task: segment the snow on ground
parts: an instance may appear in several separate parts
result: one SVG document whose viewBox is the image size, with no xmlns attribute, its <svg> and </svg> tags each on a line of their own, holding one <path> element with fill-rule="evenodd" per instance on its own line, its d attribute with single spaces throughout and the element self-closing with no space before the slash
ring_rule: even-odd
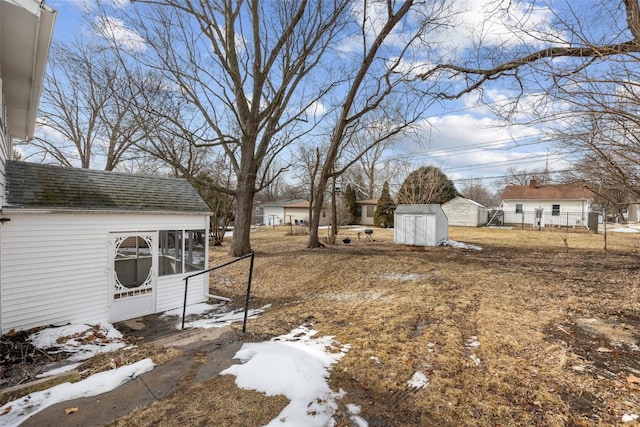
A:
<svg viewBox="0 0 640 427">
<path fill-rule="evenodd" d="M 291 401 L 268 426 L 334 426 L 333 415 L 337 407 L 335 399 L 344 395 L 343 391 L 335 392 L 330 389 L 327 382 L 331 368 L 349 349 L 349 345 L 340 345 L 330 336 L 311 338 L 318 332 L 302 326 L 293 330 L 288 334 L 274 338 L 268 342 L 245 343 L 234 357 L 245 363 L 234 365 L 223 371 L 222 375 L 230 374 L 236 376 L 236 384 L 242 388 L 262 392 L 269 396 L 284 395 Z M 352 417 L 360 425 L 367 425 L 358 415 L 353 406 Z"/>
<path fill-rule="evenodd" d="M 443 246 L 450 246 L 455 248 L 472 250 L 481 251 L 482 249 L 480 246 L 464 243 L 452 240 L 446 240 L 440 244 Z"/>
<path fill-rule="evenodd" d="M 640 230 L 636 227 L 618 227 L 610 230 L 610 231 L 614 232 L 627 233 L 640 233 Z"/>
<path fill-rule="evenodd" d="M 191 315 L 198 315 L 199 319 L 192 321 L 185 321 L 185 328 L 203 328 L 224 327 L 236 322 L 242 322 L 244 319 L 244 310 L 231 311 L 224 303 L 215 304 L 201 303 L 186 306 L 185 318 Z M 179 320 L 176 324 L 177 329 L 182 329 L 182 308 L 171 310 L 163 313 L 162 317 L 177 316 Z M 272 305 L 268 304 L 258 309 L 251 309 L 247 311 L 247 319 L 255 318 Z"/>
<path fill-rule="evenodd" d="M 417 371 L 416 371 L 412 377 L 407 383 L 407 386 L 412 389 L 422 389 L 426 387 L 429 383 L 429 380 L 423 372 Z"/>
<path fill-rule="evenodd" d="M 139 375 L 153 369 L 154 365 L 151 359 L 143 359 L 144 360 L 112 370 L 98 373 L 91 376 L 82 381 L 75 383 L 64 383 L 42 391 L 36 392 L 7 403 L 0 408 L 0 426 L 9 427 L 17 426 L 33 415 L 52 405 L 69 400 L 93 396 L 113 390 L 128 381 L 135 378 Z"/>
<path fill-rule="evenodd" d="M 77 362 L 88 359 L 99 353 L 113 351 L 126 346 L 122 341 L 122 334 L 109 323 L 102 323 L 95 326 L 84 324 L 73 324 L 57 327 L 47 328 L 30 335 L 29 339 L 35 347 L 44 350 L 51 354 L 62 352 L 69 353 L 73 355 L 67 359 L 72 362 Z"/>
</svg>

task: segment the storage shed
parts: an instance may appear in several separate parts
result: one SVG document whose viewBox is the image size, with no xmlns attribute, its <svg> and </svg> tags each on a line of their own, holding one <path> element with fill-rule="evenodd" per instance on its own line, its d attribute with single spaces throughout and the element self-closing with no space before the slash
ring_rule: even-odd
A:
<svg viewBox="0 0 640 427">
<path fill-rule="evenodd" d="M 443 210 L 448 219 L 448 224 L 452 226 L 477 227 L 485 226 L 489 220 L 488 209 L 473 200 L 458 196 L 442 205 Z"/>
<path fill-rule="evenodd" d="M 394 218 L 394 243 L 417 246 L 436 246 L 440 244 L 448 238 L 448 220 L 440 204 L 401 204 L 396 207 Z"/>
<path fill-rule="evenodd" d="M 185 292 L 184 279 L 188 274 L 207 269 L 209 209 L 189 182 L 183 179 L 143 176 L 12 161 L 6 161 L 7 192 L 2 214 L 0 249 L 2 256 L 2 268 L 0 272 L 0 319 L 2 333 L 44 325 L 77 322 L 96 324 L 100 322 L 114 322 L 181 307 Z M 208 293 L 208 274 L 202 274 L 189 281 L 188 304 L 205 301 Z"/>
</svg>

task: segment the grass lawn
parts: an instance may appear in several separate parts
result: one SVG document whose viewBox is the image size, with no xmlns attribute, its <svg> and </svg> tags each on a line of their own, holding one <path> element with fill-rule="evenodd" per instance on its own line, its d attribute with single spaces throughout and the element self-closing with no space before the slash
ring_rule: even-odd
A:
<svg viewBox="0 0 640 427">
<path fill-rule="evenodd" d="M 589 426 L 622 424 L 623 414 L 640 414 L 640 258 L 640 234 L 609 233 L 605 253 L 603 236 L 584 232 L 449 228 L 449 239 L 482 247 L 482 251 L 450 247 L 416 248 L 393 244 L 392 229 L 375 229 L 372 243 L 354 230 L 340 231 L 339 244 L 322 249 L 306 250 L 306 235 L 289 235 L 289 228 L 261 228 L 252 233 L 252 246 L 256 252 L 251 307 L 272 306 L 249 324 L 250 336 L 259 341 L 288 332 L 303 324 L 352 347 L 331 371 L 330 388 L 346 391 L 334 420 L 341 426 L 352 426 L 345 404 L 357 404 L 370 426 Z M 233 378 L 226 376 L 211 379 L 159 401 L 113 425 L 174 425 L 176 418 L 166 414 L 188 414 L 189 425 L 262 426 L 277 415 L 287 402 L 281 397 L 269 397 L 234 387 Z M 246 265 L 235 265 L 211 275 L 211 293 L 231 297 L 234 305 L 243 305 L 246 282 Z M 227 244 L 211 250 L 211 266 L 228 261 Z M 430 382 L 422 389 L 408 388 L 407 383 L 417 371 L 423 373 Z M 348 236 L 352 243 L 343 245 L 342 239 Z"/>
</svg>

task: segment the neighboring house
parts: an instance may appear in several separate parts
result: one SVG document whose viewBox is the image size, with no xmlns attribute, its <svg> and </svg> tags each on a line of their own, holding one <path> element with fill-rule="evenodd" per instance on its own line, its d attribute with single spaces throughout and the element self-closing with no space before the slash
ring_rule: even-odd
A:
<svg viewBox="0 0 640 427">
<path fill-rule="evenodd" d="M 437 246 L 448 239 L 448 220 L 440 204 L 401 204 L 396 207 L 394 215 L 394 243 L 416 246 Z"/>
<path fill-rule="evenodd" d="M 2 115 L 0 139 L 0 331 L 4 332 L 52 324 L 113 322 L 182 306 L 184 295 L 184 278 L 188 273 L 205 269 L 207 264 L 209 209 L 187 180 L 140 176 L 10 161 L 14 140 L 27 141 L 32 137 L 54 20 L 56 13 L 38 0 L 0 0 L 0 78 Z M 204 274 L 189 282 L 188 303 L 205 301 L 208 293 L 208 276 Z"/>
<path fill-rule="evenodd" d="M 290 203 L 283 206 L 284 222 L 286 224 L 305 225 L 309 225 L 309 213 L 310 201 L 300 201 L 302 202 Z M 329 225 L 331 221 L 330 218 L 330 214 L 327 207 L 323 207 L 319 221 L 319 226 Z"/>
<path fill-rule="evenodd" d="M 633 203 L 628 206 L 626 217 L 626 221 L 631 222 L 640 222 L 640 203 Z"/>
<path fill-rule="evenodd" d="M 284 206 L 294 203 L 303 202 L 303 199 L 295 199 L 293 200 L 287 200 L 264 202 L 262 207 L 263 209 L 263 221 L 264 225 L 270 226 L 285 225 Z"/>
<path fill-rule="evenodd" d="M 356 202 L 356 208 L 357 212 L 356 217 L 356 223 L 363 225 L 374 225 L 374 218 L 375 210 L 379 199 L 367 199 L 365 200 L 361 200 Z"/>
<path fill-rule="evenodd" d="M 448 219 L 448 225 L 453 226 L 458 226 L 473 227 L 486 226 L 489 219 L 489 210 L 482 205 L 470 199 L 458 196 L 442 205 L 442 208 Z"/>
<path fill-rule="evenodd" d="M 592 206 L 594 195 L 583 183 L 573 184 L 539 185 L 532 179 L 528 185 L 512 185 L 505 187 L 502 196 L 502 204 L 501 208 L 504 216 L 504 224 L 519 225 L 530 225 L 535 227 L 554 226 L 587 226 L 588 215 L 592 210 Z"/>
<path fill-rule="evenodd" d="M 264 208 L 263 204 L 259 201 L 254 201 L 252 209 L 251 221 L 251 225 L 264 225 Z"/>
</svg>

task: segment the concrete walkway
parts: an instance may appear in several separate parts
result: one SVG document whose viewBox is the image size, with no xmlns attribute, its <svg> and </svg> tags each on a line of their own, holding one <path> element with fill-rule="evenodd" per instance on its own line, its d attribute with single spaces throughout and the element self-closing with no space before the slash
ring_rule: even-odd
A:
<svg viewBox="0 0 640 427">
<path fill-rule="evenodd" d="M 68 401 L 49 407 L 27 419 L 21 426 L 28 427 L 60 426 L 79 427 L 101 426 L 129 413 L 137 407 L 147 405 L 176 391 L 180 380 L 193 369 L 198 369 L 192 382 L 197 383 L 217 375 L 222 371 L 238 361 L 232 359 L 243 343 L 242 335 L 229 327 L 224 328 L 194 329 L 164 336 L 149 343 L 156 346 L 181 348 L 184 352 L 184 356 L 172 360 L 124 384 L 113 391 L 96 396 Z M 67 415 L 65 409 L 77 406 L 78 412 Z M 208 360 L 203 364 L 201 358 L 204 353 Z M 196 363 L 196 355 L 201 357 Z"/>
</svg>

